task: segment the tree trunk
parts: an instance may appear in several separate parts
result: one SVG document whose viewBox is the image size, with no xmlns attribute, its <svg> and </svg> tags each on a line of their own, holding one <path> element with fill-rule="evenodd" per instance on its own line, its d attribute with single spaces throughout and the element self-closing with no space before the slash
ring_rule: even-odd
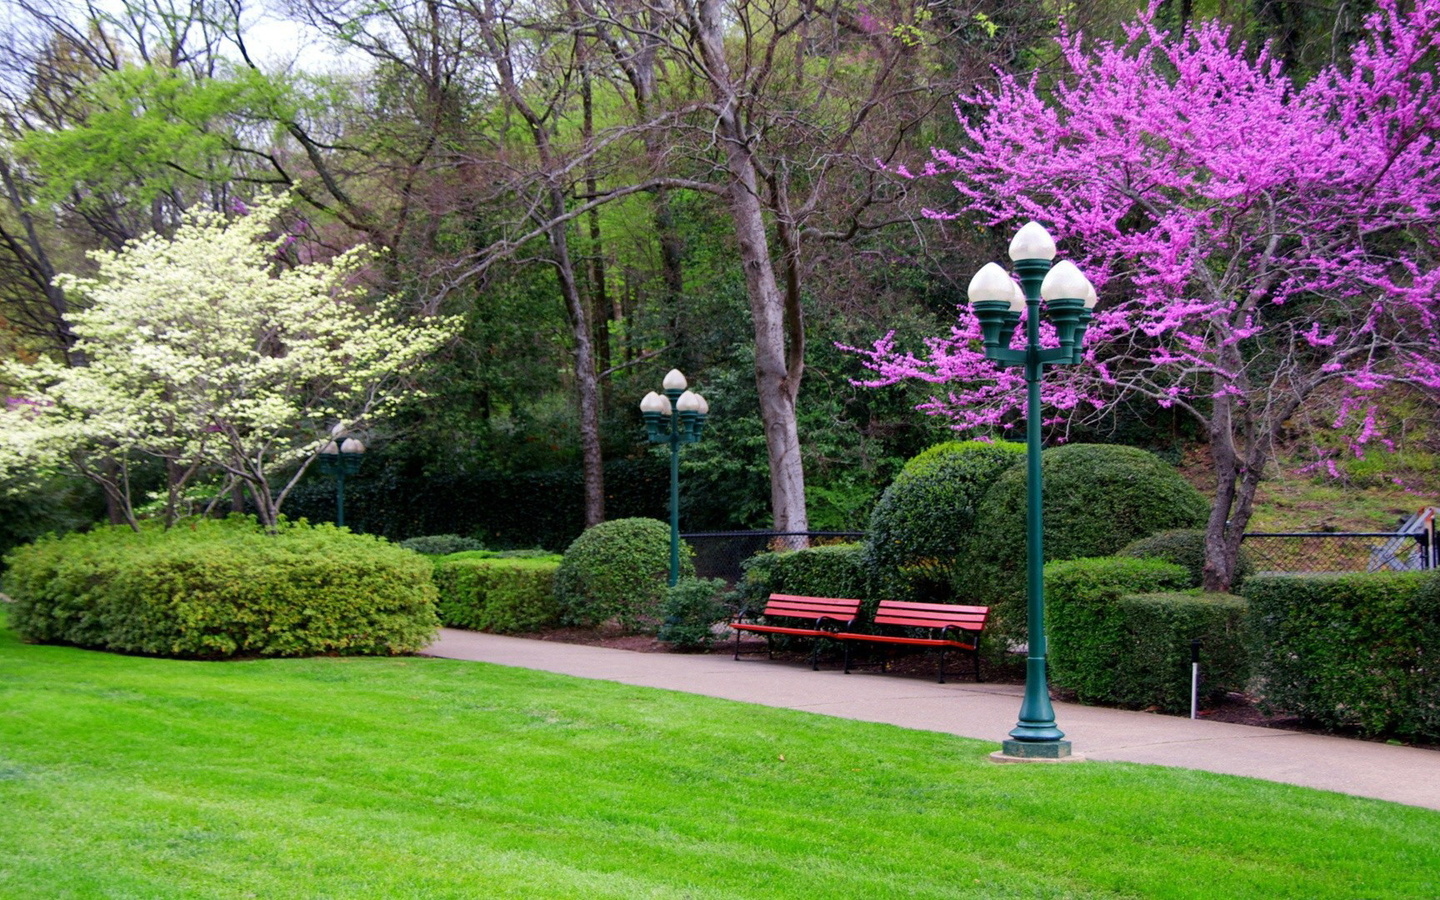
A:
<svg viewBox="0 0 1440 900">
<path fill-rule="evenodd" d="M 718 114 L 716 132 L 725 150 L 728 202 L 746 283 L 754 330 L 756 383 L 769 462 L 772 509 L 776 531 L 808 531 L 803 466 L 796 417 L 796 400 L 803 372 L 803 320 L 791 314 L 777 280 L 759 193 L 760 176 L 747 131 L 737 111 L 740 92 L 732 77 L 725 55 L 723 10 L 718 0 L 699 0 L 690 26 L 706 66 Z"/>
</svg>

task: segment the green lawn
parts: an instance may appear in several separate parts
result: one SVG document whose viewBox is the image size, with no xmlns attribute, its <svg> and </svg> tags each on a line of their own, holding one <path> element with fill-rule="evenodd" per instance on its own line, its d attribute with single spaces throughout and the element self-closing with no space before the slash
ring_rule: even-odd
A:
<svg viewBox="0 0 1440 900">
<path fill-rule="evenodd" d="M 664 898 L 1119 897 L 1434 897 L 1440 894 L 1440 813 L 1223 776 L 1129 765 L 997 766 L 986 759 L 992 743 L 487 665 L 427 659 L 175 662 L 21 644 L 0 631 L 0 897 Z"/>
</svg>

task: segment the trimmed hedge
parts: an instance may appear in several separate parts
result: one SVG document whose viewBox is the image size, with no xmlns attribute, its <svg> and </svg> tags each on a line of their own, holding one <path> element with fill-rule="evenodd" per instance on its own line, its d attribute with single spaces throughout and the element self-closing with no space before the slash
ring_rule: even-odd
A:
<svg viewBox="0 0 1440 900">
<path fill-rule="evenodd" d="M 911 459 L 884 493 L 871 514 L 867 536 L 868 563 L 876 591 L 890 599 L 926 602 L 953 602 L 952 582 L 955 568 L 968 555 L 977 505 L 1001 473 L 1023 460 L 1026 447 L 1019 443 L 970 441 L 939 443 Z"/>
<path fill-rule="evenodd" d="M 1049 675 L 1054 685 L 1074 692 L 1081 702 L 1120 703 L 1117 684 L 1133 639 L 1127 633 L 1126 618 L 1116 611 L 1122 597 L 1140 593 L 1168 591 L 1185 588 L 1189 576 L 1183 567 L 1157 560 L 1104 557 L 1061 561 L 1046 565 L 1045 580 Z"/>
<path fill-rule="evenodd" d="M 475 553 L 461 553 L 434 560 L 434 579 L 438 593 L 437 608 L 441 622 L 447 626 L 500 633 L 513 633 L 534 631 L 556 624 L 560 611 L 555 596 L 555 576 L 560 564 L 560 556 L 530 559 L 485 557 Z"/>
<path fill-rule="evenodd" d="M 1139 708 L 1157 707 L 1162 713 L 1185 714 L 1189 712 L 1192 674 L 1190 644 L 1195 638 L 1201 642 L 1199 700 L 1202 706 L 1223 698 L 1227 692 L 1244 692 L 1249 680 L 1250 664 L 1246 628 L 1247 601 L 1232 594 L 1184 592 L 1130 595 L 1120 598 L 1114 609 L 1127 643 L 1116 671 L 1111 704 Z"/>
<path fill-rule="evenodd" d="M 1118 551 L 1115 555 L 1136 558 L 1155 558 L 1184 566 L 1191 574 L 1191 587 L 1202 587 L 1206 557 L 1205 531 L 1201 529 L 1168 529 L 1135 540 Z M 1242 546 L 1232 584 L 1232 591 L 1238 591 L 1246 578 L 1254 571 L 1253 561 Z"/>
<path fill-rule="evenodd" d="M 424 555 L 443 556 L 461 552 L 485 550 L 483 542 L 477 539 L 454 534 L 440 534 L 413 537 L 399 542 L 400 546 Z"/>
<path fill-rule="evenodd" d="M 562 624 L 594 627 L 613 622 L 628 633 L 654 629 L 660 622 L 662 605 L 666 594 L 670 561 L 670 529 L 666 523 L 644 517 L 607 521 L 585 531 L 568 547 L 556 574 L 555 589 Z M 694 576 L 693 553 L 682 540 L 680 547 L 680 578 Z"/>
<path fill-rule="evenodd" d="M 321 525 L 287 521 L 273 534 L 266 533 L 249 517 L 233 516 L 226 520 L 189 520 L 168 531 L 148 527 L 138 533 L 124 527 L 102 527 L 88 533 L 46 538 L 9 554 L 5 588 L 14 601 L 10 623 L 24 640 L 184 658 L 222 658 L 236 656 L 298 656 L 327 653 L 388 655 L 420 651 L 433 640 L 438 623 L 429 560 L 375 538 Z"/>
<path fill-rule="evenodd" d="M 1116 445 L 1074 444 L 1046 449 L 1042 454 L 1045 561 L 1108 556 L 1140 537 L 1166 529 L 1203 527 L 1208 514 L 1208 502 L 1170 466 L 1148 451 Z M 956 593 L 992 607 L 993 633 L 1010 642 L 1024 642 L 1027 466 L 1018 465 L 1002 473 L 977 508 L 969 563 L 958 570 Z"/>
<path fill-rule="evenodd" d="M 736 591 L 740 604 L 758 611 L 771 593 L 840 598 L 871 598 L 866 548 L 857 542 L 758 554 L 742 564 L 745 573 Z M 868 601 L 862 608 L 872 615 L 877 601 Z"/>
<path fill-rule="evenodd" d="M 1371 573 L 1363 574 L 1294 576 L 1257 574 L 1246 583 L 1259 689 L 1266 705 L 1329 728 L 1353 730 L 1368 736 L 1386 735 L 1409 739 L 1440 740 L 1440 576 L 1432 573 Z"/>
</svg>

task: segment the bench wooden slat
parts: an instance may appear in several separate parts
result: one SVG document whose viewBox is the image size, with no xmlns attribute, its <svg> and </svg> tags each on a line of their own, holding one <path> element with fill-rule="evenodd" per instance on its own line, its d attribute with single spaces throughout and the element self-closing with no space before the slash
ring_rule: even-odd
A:
<svg viewBox="0 0 1440 900">
<path fill-rule="evenodd" d="M 977 644 L 989 612 L 988 607 L 958 604 L 942 604 L 886 600 L 880 602 L 874 621 L 877 626 L 927 630 L 927 636 L 901 635 L 886 633 L 870 634 L 847 632 L 835 636 L 846 643 L 845 669 L 848 674 L 850 666 L 850 647 L 855 642 L 930 647 L 940 649 L 939 680 L 944 683 L 944 653 L 951 648 L 970 652 L 974 656 L 976 681 L 980 676 Z"/>
<path fill-rule="evenodd" d="M 772 649 L 770 635 L 784 635 L 815 638 L 815 648 L 811 658 L 812 668 L 818 668 L 818 656 L 821 638 L 833 638 L 838 631 L 854 627 L 862 601 L 858 599 L 812 597 L 782 594 L 771 594 L 760 615 L 767 620 L 764 624 L 754 621 L 744 622 L 745 615 L 736 617 L 729 625 L 736 633 L 735 659 L 740 657 L 740 632 L 764 634 L 767 639 L 767 650 Z M 783 624 L 777 620 L 790 620 Z"/>
</svg>

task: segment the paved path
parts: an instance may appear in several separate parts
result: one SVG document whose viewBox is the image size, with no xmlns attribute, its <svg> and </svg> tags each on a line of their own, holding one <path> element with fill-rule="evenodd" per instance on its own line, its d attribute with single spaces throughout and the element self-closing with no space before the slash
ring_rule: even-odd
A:
<svg viewBox="0 0 1440 900">
<path fill-rule="evenodd" d="M 443 629 L 437 642 L 425 651 L 428 655 L 493 663 L 697 694 L 994 741 L 997 745 L 1015 725 L 1023 691 L 1020 686 L 954 682 L 943 685 L 921 679 L 866 672 L 846 675 L 836 669 L 811 672 L 806 666 L 754 657 L 734 661 L 729 656 L 644 653 Z M 1077 753 L 1090 760 L 1119 761 L 1175 766 L 1250 777 L 1440 809 L 1440 752 L 1279 730 L 1061 703 L 1055 705 L 1056 719 Z"/>
</svg>

